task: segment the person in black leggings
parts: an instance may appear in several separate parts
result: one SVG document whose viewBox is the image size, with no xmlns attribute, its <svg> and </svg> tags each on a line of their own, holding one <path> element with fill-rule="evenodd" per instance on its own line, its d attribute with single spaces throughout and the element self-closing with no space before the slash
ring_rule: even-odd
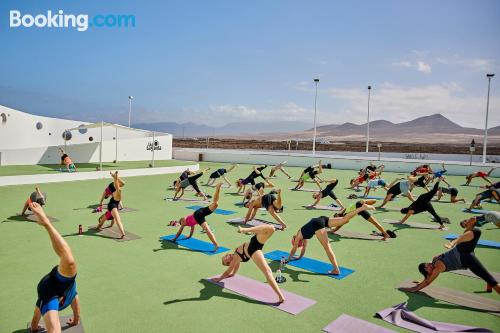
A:
<svg viewBox="0 0 500 333">
<path fill-rule="evenodd" d="M 405 215 L 399 223 L 403 223 L 408 220 L 410 216 L 421 213 L 425 211 L 429 212 L 440 225 L 440 229 L 445 229 L 444 223 L 442 218 L 437 214 L 431 202 L 431 200 L 437 192 L 439 188 L 439 180 L 430 191 L 420 195 L 412 204 L 406 208 L 402 208 L 400 212 Z"/>
<path fill-rule="evenodd" d="M 334 200 L 338 205 L 340 207 L 344 210 L 344 207 L 342 203 L 337 197 L 333 191 L 335 187 L 336 187 L 338 183 L 338 179 L 332 179 L 323 190 L 317 192 L 312 195 L 313 199 L 315 199 L 315 202 L 309 206 L 307 207 L 314 207 L 320 202 L 322 198 L 324 198 L 328 196 Z"/>
<path fill-rule="evenodd" d="M 281 189 L 277 189 L 276 191 L 272 191 L 268 194 L 263 195 L 253 199 L 248 203 L 248 210 L 244 222 L 245 223 L 254 219 L 257 213 L 259 208 L 265 208 L 272 217 L 282 226 L 283 231 L 287 226 L 280 216 L 276 213 L 282 212 L 283 208 L 281 192 Z M 274 195 L 277 194 L 277 197 Z"/>
<path fill-rule="evenodd" d="M 197 183 L 197 179 L 201 177 L 206 171 L 210 170 L 210 168 L 206 168 L 206 169 L 196 174 L 192 175 L 190 175 L 186 178 L 181 181 L 176 183 L 176 187 L 175 191 L 176 191 L 174 195 L 173 200 L 176 200 L 180 198 L 184 195 L 184 189 L 188 187 L 188 186 L 192 186 L 195 190 L 198 196 L 202 196 L 205 201 L 208 197 L 200 190 L 198 185 Z M 177 198 L 177 196 L 180 191 L 181 193 Z"/>
<path fill-rule="evenodd" d="M 456 239 L 444 246 L 450 250 L 433 258 L 432 262 L 419 264 L 418 269 L 425 279 L 413 287 L 404 289 L 411 292 L 415 292 L 420 290 L 431 284 L 441 273 L 456 270 L 468 269 L 487 283 L 486 291 L 491 293 L 493 289 L 500 294 L 500 287 L 494 277 L 489 273 L 476 256 L 474 251 L 481 234 L 481 230 L 475 227 L 477 220 L 473 217 L 459 223 L 465 230 L 463 234 Z"/>
<path fill-rule="evenodd" d="M 481 201 L 491 199 L 489 200 L 494 199 L 499 203 L 500 203 L 500 182 L 496 182 L 495 184 L 485 186 L 483 187 L 488 189 L 487 190 L 480 193 L 476 195 L 476 196 L 467 210 L 469 211 L 475 208 L 481 209 Z"/>
<path fill-rule="evenodd" d="M 454 187 L 439 187 L 438 189 L 436 201 L 440 201 L 440 200 L 444 194 L 449 194 L 450 196 L 450 202 L 453 203 L 461 202 L 466 203 L 466 200 L 463 198 L 457 198 L 458 196 L 458 189 Z"/>
<path fill-rule="evenodd" d="M 285 299 L 274 278 L 271 270 L 263 254 L 262 250 L 265 243 L 273 234 L 275 230 L 274 226 L 270 225 L 261 225 L 249 228 L 244 228 L 238 227 L 238 233 L 253 234 L 255 235 L 248 241 L 236 248 L 234 253 L 224 255 L 222 258 L 222 264 L 230 267 L 220 276 L 213 279 L 214 282 L 218 282 L 226 278 L 234 276 L 237 272 L 242 262 L 246 262 L 252 259 L 265 276 L 268 283 L 271 287 L 278 297 L 278 303 L 283 303 Z"/>
<path fill-rule="evenodd" d="M 246 185 L 251 184 L 253 187 L 255 184 L 255 179 L 259 177 L 261 177 L 266 184 L 270 187 L 274 187 L 274 184 L 269 181 L 268 178 L 265 177 L 262 172 L 266 167 L 267 169 L 267 165 L 262 165 L 258 167 L 253 166 L 253 170 L 250 175 L 245 178 L 241 178 L 236 181 L 236 185 L 238 189 L 237 193 L 244 193 Z"/>
</svg>

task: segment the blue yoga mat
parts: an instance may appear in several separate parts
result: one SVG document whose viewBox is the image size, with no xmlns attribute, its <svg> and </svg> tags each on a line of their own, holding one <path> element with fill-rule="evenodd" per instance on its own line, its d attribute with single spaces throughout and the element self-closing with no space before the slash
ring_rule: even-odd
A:
<svg viewBox="0 0 500 333">
<path fill-rule="evenodd" d="M 235 211 L 221 209 L 217 208 L 214 212 L 215 214 L 224 215 L 230 215 L 236 213 Z M 203 207 L 203 206 L 198 205 L 195 205 L 191 206 L 185 207 L 192 210 L 196 210 Z"/>
<path fill-rule="evenodd" d="M 469 212 L 465 207 L 464 209 L 463 207 L 462 212 L 478 214 L 485 214 L 489 212 L 490 211 L 485 210 L 475 209 L 471 209 Z"/>
<path fill-rule="evenodd" d="M 326 276 L 337 279 L 342 279 L 355 272 L 354 270 L 340 266 L 340 275 L 327 274 L 328 271 L 332 269 L 332 265 L 329 263 L 322 262 L 318 260 L 303 257 L 302 259 L 292 261 L 287 264 L 288 265 L 300 268 L 309 271 L 320 274 L 324 274 Z M 280 261 L 282 257 L 288 258 L 289 253 L 280 250 L 276 250 L 263 255 L 268 259 L 278 261 Z"/>
<path fill-rule="evenodd" d="M 364 197 L 358 197 L 361 199 L 369 199 L 384 200 L 385 198 L 386 197 L 373 196 L 369 195 Z M 394 198 L 390 201 L 396 201 L 397 199 L 398 198 Z"/>
<path fill-rule="evenodd" d="M 213 252 L 214 246 L 211 242 L 207 242 L 193 238 L 186 239 L 185 236 L 181 236 L 175 241 L 179 245 L 202 253 L 208 255 L 212 255 L 228 251 L 229 249 L 224 247 L 220 247 L 216 252 Z M 164 236 L 160 237 L 161 240 L 171 241 L 175 236 L 173 233 L 172 235 Z"/>
<path fill-rule="evenodd" d="M 497 242 L 488 240 L 484 240 L 480 239 L 477 244 L 480 245 L 489 247 L 500 248 L 500 242 Z M 444 239 L 453 240 L 459 237 L 455 234 L 448 234 L 442 237 L 446 238 Z"/>
</svg>

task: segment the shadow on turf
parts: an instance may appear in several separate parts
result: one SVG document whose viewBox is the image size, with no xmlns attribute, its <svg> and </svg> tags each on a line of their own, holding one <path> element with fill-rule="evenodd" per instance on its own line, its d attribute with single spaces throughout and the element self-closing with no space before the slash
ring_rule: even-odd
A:
<svg viewBox="0 0 500 333">
<path fill-rule="evenodd" d="M 249 303 L 254 304 L 264 304 L 256 300 L 254 300 L 229 292 L 225 292 L 224 289 L 219 286 L 202 279 L 198 281 L 203 285 L 203 289 L 201 289 L 199 297 L 194 297 L 190 298 L 169 300 L 164 302 L 163 305 L 168 305 L 183 302 L 202 301 L 206 301 L 214 297 L 222 297 L 228 299 L 232 299 Z"/>
<path fill-rule="evenodd" d="M 156 252 L 164 250 L 172 250 L 172 249 L 184 251 L 199 253 L 210 252 L 212 251 L 203 251 L 195 250 L 187 248 L 181 246 L 177 243 L 171 241 L 160 239 L 159 241 L 161 244 L 161 248 L 157 249 L 153 249 L 153 252 Z"/>
<path fill-rule="evenodd" d="M 106 235 L 99 234 L 99 230 L 95 229 L 89 229 L 87 230 L 82 232 L 81 234 L 77 232 L 75 233 L 62 235 L 62 237 L 66 237 L 81 236 L 81 235 L 86 236 L 90 236 L 103 238 L 110 239 L 115 239 L 115 237 L 106 236 Z"/>
<path fill-rule="evenodd" d="M 303 275 L 320 276 L 323 274 L 319 274 L 302 270 L 296 270 L 290 266 L 288 264 L 282 272 L 283 273 L 288 275 L 293 281 L 294 282 L 311 282 L 308 280 L 303 280 L 298 276 Z M 277 261 L 272 260 L 269 265 L 272 271 L 275 272 L 280 268 L 280 263 Z"/>
<path fill-rule="evenodd" d="M 400 290 L 408 296 L 407 305 L 408 310 L 415 311 L 423 307 L 437 308 L 446 309 L 450 309 L 457 310 L 457 309 L 470 311 L 484 313 L 489 313 L 489 312 L 468 307 L 460 305 L 448 303 L 423 295 L 402 290 Z"/>
<path fill-rule="evenodd" d="M 34 223 L 33 221 L 29 220 L 24 216 L 18 215 L 14 215 L 9 217 L 5 220 L 1 222 L 3 223 L 6 222 L 23 222 Z"/>
</svg>

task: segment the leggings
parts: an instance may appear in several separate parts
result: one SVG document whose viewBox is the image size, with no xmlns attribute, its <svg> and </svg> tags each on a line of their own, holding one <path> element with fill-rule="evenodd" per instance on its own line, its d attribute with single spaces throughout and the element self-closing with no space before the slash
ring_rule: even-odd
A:
<svg viewBox="0 0 500 333">
<path fill-rule="evenodd" d="M 198 174 L 193 176 L 188 177 L 188 180 L 192 187 L 194 188 L 197 193 L 201 193 L 200 189 L 199 188 L 197 183 L 197 179 L 201 177 L 203 174 L 202 172 Z"/>
<path fill-rule="evenodd" d="M 436 212 L 430 201 L 434 197 L 437 192 L 439 188 L 439 182 L 436 182 L 432 190 L 419 196 L 415 202 L 410 205 L 410 209 L 414 210 L 416 214 L 424 211 L 428 211 L 435 219 L 439 224 L 444 225 L 440 217 Z"/>
<path fill-rule="evenodd" d="M 475 255 L 473 252 L 468 254 L 461 253 L 461 259 L 462 265 L 472 271 L 476 275 L 489 284 L 487 285 L 494 287 L 499 283 L 495 279 L 486 269 Z"/>
</svg>

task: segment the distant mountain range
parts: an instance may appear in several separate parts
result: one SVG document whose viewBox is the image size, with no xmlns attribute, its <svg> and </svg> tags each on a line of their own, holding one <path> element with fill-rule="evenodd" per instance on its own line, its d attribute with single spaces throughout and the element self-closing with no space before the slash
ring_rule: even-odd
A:
<svg viewBox="0 0 500 333">
<path fill-rule="evenodd" d="M 294 138 L 309 139 L 312 135 L 313 128 L 310 123 L 290 121 L 269 122 L 237 122 L 218 127 L 214 127 L 192 123 L 181 124 L 173 122 L 166 122 L 134 124 L 133 127 L 149 130 L 170 133 L 177 137 L 203 137 L 207 136 L 218 137 L 248 137 L 272 140 Z M 385 120 L 377 120 L 370 122 L 370 137 L 372 141 L 378 141 L 435 142 L 445 142 L 469 140 L 483 135 L 483 130 L 474 128 L 462 127 L 440 114 L 427 115 L 407 122 L 395 123 Z M 334 124 L 317 126 L 317 133 L 318 137 L 339 141 L 343 140 L 348 141 L 364 140 L 366 132 L 366 124 L 356 124 L 348 122 L 341 124 Z M 493 141 L 500 142 L 500 125 L 489 129 L 488 133 Z"/>
</svg>

